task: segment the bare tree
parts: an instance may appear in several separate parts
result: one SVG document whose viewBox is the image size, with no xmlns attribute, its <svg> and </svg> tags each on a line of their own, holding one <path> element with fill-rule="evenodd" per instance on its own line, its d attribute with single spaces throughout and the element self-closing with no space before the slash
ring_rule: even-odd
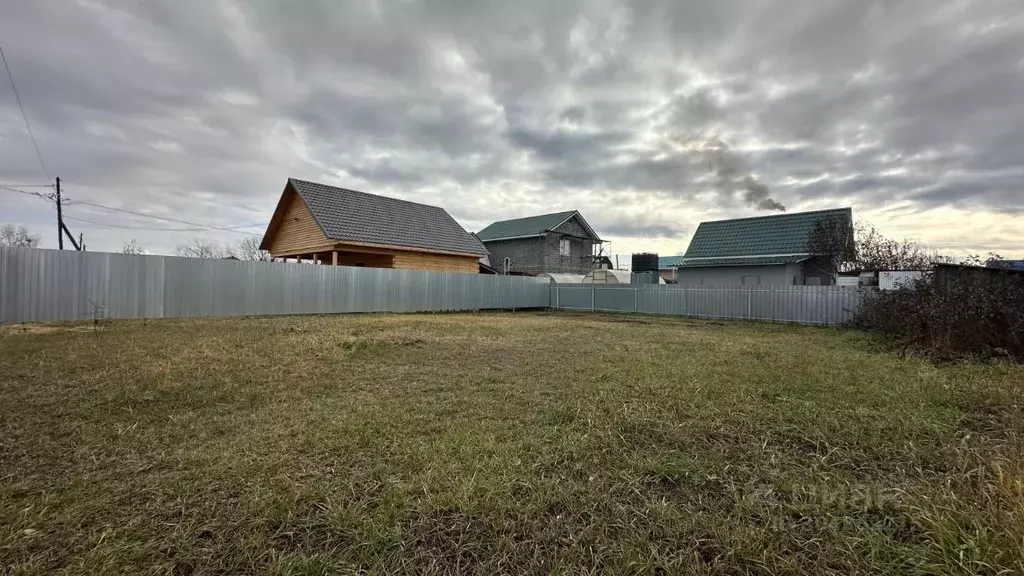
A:
<svg viewBox="0 0 1024 576">
<path fill-rule="evenodd" d="M 841 218 L 833 217 L 819 220 L 812 229 L 808 239 L 808 252 L 813 255 L 822 257 L 828 272 L 834 277 L 841 271 L 847 270 L 856 259 L 856 247 L 854 230 L 849 220 Z"/>
<path fill-rule="evenodd" d="M 923 270 L 931 268 L 932 263 L 944 258 L 936 252 L 927 249 L 915 242 L 906 239 L 900 240 L 884 237 L 871 225 L 858 227 L 856 237 L 856 259 L 857 267 L 862 270 Z"/>
<path fill-rule="evenodd" d="M 811 254 L 830 257 L 827 260 L 833 274 L 843 271 L 878 270 L 920 270 L 929 269 L 934 262 L 950 261 L 951 259 L 910 240 L 897 240 L 883 236 L 870 224 L 854 227 L 847 221 L 837 218 L 830 218 L 819 221 L 812 230 L 808 242 L 808 250 Z"/>
<path fill-rule="evenodd" d="M 125 242 L 121 250 L 121 254 L 132 255 L 141 255 L 147 252 L 139 245 L 135 239 L 133 239 L 128 242 Z"/>
<path fill-rule="evenodd" d="M 270 253 L 260 248 L 261 240 L 259 236 L 248 236 L 238 241 L 235 247 L 236 256 L 242 260 L 257 261 L 270 261 L 271 258 Z"/>
<path fill-rule="evenodd" d="M 5 247 L 22 247 L 33 248 L 37 247 L 40 241 L 40 237 L 36 235 L 32 235 L 25 227 L 21 226 L 16 227 L 10 223 L 0 227 L 0 246 Z"/>
<path fill-rule="evenodd" d="M 178 245 L 175 253 L 179 256 L 197 258 L 221 258 L 230 255 L 224 249 L 216 243 L 199 238 L 193 238 L 187 243 Z"/>
</svg>

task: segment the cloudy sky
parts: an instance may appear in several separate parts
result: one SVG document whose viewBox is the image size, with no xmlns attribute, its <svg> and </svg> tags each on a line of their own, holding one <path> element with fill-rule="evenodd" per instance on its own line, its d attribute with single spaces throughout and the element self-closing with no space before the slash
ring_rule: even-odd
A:
<svg viewBox="0 0 1024 576">
<path fill-rule="evenodd" d="M 792 211 L 852 205 L 856 219 L 953 254 L 996 252 L 1024 258 L 1024 14 L 1019 1 L 636 0 L 401 1 L 169 0 L 19 0 L 3 3 L 0 39 L 48 171 L 63 180 L 65 197 L 212 226 L 261 232 L 289 175 L 443 206 L 470 231 L 494 220 L 578 208 L 618 254 L 634 251 L 682 252 L 699 221 L 762 214 L 777 202 Z M 116 250 L 131 237 L 152 252 L 167 253 L 194 235 L 225 243 L 243 236 L 70 203 L 68 225 L 95 250 Z M 0 76 L 0 184 L 46 183 L 9 83 Z M 0 221 L 24 225 L 55 247 L 53 208 L 41 199 L 0 189 Z"/>
</svg>

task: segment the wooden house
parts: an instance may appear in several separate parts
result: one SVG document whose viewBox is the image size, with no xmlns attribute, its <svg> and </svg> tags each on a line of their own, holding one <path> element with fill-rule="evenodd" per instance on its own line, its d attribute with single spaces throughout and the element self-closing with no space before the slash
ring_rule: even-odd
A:
<svg viewBox="0 0 1024 576">
<path fill-rule="evenodd" d="M 478 240 L 464 229 L 442 208 L 292 178 L 288 180 L 261 243 L 261 249 L 268 251 L 274 259 L 309 261 L 317 264 L 452 271 L 478 273 L 480 259 L 487 252 Z"/>
</svg>

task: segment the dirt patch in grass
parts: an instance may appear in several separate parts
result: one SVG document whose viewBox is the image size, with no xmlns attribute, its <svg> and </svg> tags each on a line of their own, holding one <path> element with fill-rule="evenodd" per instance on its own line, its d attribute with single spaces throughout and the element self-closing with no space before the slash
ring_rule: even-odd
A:
<svg viewBox="0 0 1024 576">
<path fill-rule="evenodd" d="M 620 318 L 614 317 L 607 317 L 602 319 L 602 321 L 609 322 L 617 323 L 636 324 L 644 324 L 642 325 L 650 324 L 650 321 L 641 318 L 631 317 L 624 317 Z"/>
<path fill-rule="evenodd" d="M 18 323 L 0 327 L 0 335 L 31 335 L 61 333 L 72 332 L 73 333 L 98 331 L 93 325 L 70 325 L 27 323 Z"/>
<path fill-rule="evenodd" d="M 512 313 L 451 315 L 372 315 L 111 322 L 88 338 L 73 333 L 86 325 L 7 326 L 0 349 L 0 571 L 24 574 L 70 573 L 689 574 L 997 574 L 1024 573 L 1024 367 L 1006 364 L 935 365 L 914 357 L 878 354 L 863 334 L 834 329 L 597 314 Z"/>
</svg>

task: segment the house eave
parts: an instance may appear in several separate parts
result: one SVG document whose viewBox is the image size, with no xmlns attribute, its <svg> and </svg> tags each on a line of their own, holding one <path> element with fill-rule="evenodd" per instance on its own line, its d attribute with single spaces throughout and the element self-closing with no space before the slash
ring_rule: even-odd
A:
<svg viewBox="0 0 1024 576">
<path fill-rule="evenodd" d="M 451 251 L 398 244 L 385 244 L 361 242 L 342 239 L 328 238 L 329 244 L 285 251 L 270 253 L 274 257 L 294 256 L 333 250 L 344 251 L 352 251 L 352 247 L 360 247 L 392 251 L 426 253 L 473 258 L 479 258 L 487 255 L 487 252 L 476 253 Z"/>
<path fill-rule="evenodd" d="M 782 266 L 802 263 L 812 259 L 813 255 L 806 253 L 792 253 L 790 254 L 772 254 L 714 257 L 687 258 L 672 268 L 679 269 L 726 267 L 774 266 Z M 759 259 L 762 261 L 744 261 L 743 260 Z M 783 261 L 774 261 L 770 259 L 778 259 Z"/>
<path fill-rule="evenodd" d="M 542 233 L 526 235 L 514 236 L 495 238 L 485 239 L 481 238 L 480 241 L 485 244 L 489 242 L 493 242 L 502 241 L 524 239 L 541 237 L 547 234 L 547 232 Z"/>
</svg>

